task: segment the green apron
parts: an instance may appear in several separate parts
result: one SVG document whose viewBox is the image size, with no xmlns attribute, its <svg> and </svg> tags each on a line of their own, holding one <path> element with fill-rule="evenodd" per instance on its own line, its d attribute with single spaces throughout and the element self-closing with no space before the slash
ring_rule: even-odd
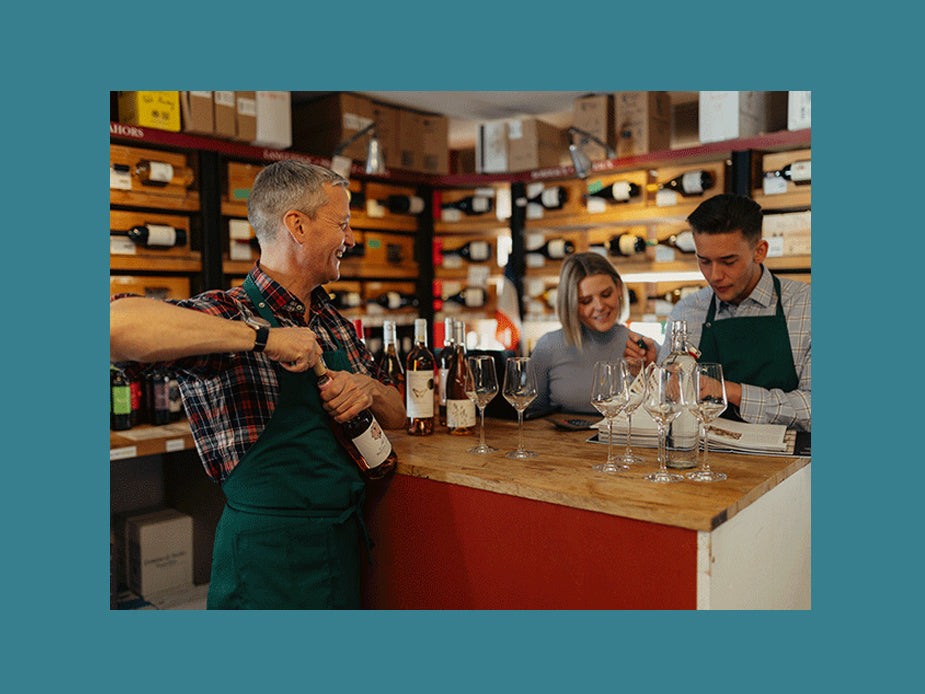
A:
<svg viewBox="0 0 925 694">
<path fill-rule="evenodd" d="M 366 486 L 357 467 L 335 438 L 321 400 L 313 372 L 292 373 L 275 364 L 279 385 L 279 400 L 268 425 L 222 485 L 227 501 L 216 530 L 207 607 L 213 609 L 360 609 L 360 549 L 366 531 L 360 514 Z M 280 326 L 249 277 L 244 286 L 261 315 L 275 327 Z M 324 353 L 328 367 L 337 370 L 351 370 L 344 349 Z"/>
<path fill-rule="evenodd" d="M 752 316 L 715 321 L 715 294 L 703 325 L 699 348 L 701 355 L 698 361 L 703 363 L 712 362 L 722 364 L 725 379 L 731 382 L 749 384 L 768 389 L 795 390 L 800 382 L 794 365 L 787 324 L 782 306 L 780 282 L 772 273 L 774 288 L 777 295 L 777 310 L 774 316 Z M 721 416 L 742 422 L 738 408 L 730 405 Z"/>
</svg>

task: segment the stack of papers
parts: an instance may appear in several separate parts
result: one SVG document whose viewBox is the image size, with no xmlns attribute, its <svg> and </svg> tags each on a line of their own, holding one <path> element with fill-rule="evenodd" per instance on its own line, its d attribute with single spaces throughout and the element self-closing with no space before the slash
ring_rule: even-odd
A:
<svg viewBox="0 0 925 694">
<path fill-rule="evenodd" d="M 753 424 L 724 419 L 715 419 L 708 429 L 709 450 L 750 453 L 790 453 L 793 449 L 793 436 L 787 436 L 787 430 L 785 425 Z M 645 409 L 640 408 L 632 415 L 632 446 L 653 447 L 658 446 L 658 426 Z M 619 417 L 613 420 L 614 444 L 624 443 L 627 429 L 627 421 L 625 417 Z M 596 442 L 607 443 L 608 424 L 606 418 L 593 425 L 599 432 Z"/>
</svg>

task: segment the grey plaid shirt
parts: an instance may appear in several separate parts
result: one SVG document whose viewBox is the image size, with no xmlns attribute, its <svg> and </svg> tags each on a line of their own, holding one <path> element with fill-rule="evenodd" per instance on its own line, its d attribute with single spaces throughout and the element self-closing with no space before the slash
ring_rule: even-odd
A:
<svg viewBox="0 0 925 694">
<path fill-rule="evenodd" d="M 742 383 L 742 398 L 739 413 L 746 422 L 761 424 L 783 424 L 792 429 L 810 432 L 811 422 L 811 290 L 808 284 L 780 276 L 783 310 L 786 318 L 796 374 L 799 380 L 797 390 L 787 392 L 777 389 L 766 389 Z M 720 301 L 715 316 L 715 320 L 743 317 L 772 316 L 776 313 L 777 301 L 770 272 L 762 267 L 762 276 L 752 293 L 737 306 Z M 687 320 L 688 340 L 694 347 L 699 345 L 702 327 L 714 294 L 711 288 L 706 287 L 680 301 L 673 309 L 668 320 L 668 327 L 673 320 Z M 670 336 L 660 348 L 658 362 L 662 362 L 671 351 Z"/>
</svg>

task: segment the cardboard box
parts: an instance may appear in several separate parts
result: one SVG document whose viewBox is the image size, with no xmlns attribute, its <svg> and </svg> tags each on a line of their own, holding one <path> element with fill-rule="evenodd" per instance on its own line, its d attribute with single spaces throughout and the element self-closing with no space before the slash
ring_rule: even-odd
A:
<svg viewBox="0 0 925 694">
<path fill-rule="evenodd" d="M 257 130 L 256 91 L 235 91 L 236 115 L 236 122 L 234 140 L 250 143 L 257 137 Z"/>
<path fill-rule="evenodd" d="M 491 121 L 478 124 L 475 157 L 476 173 L 502 173 L 508 171 L 508 125 L 506 121 Z"/>
<path fill-rule="evenodd" d="M 797 130 L 811 127 L 811 91 L 788 91 L 787 130 Z"/>
<path fill-rule="evenodd" d="M 142 596 L 193 584 L 192 538 L 193 532 L 193 517 L 169 508 L 149 513 L 126 518 L 128 587 Z"/>
<path fill-rule="evenodd" d="M 766 130 L 766 93 L 759 91 L 700 91 L 699 96 L 699 126 L 700 140 L 704 143 L 756 136 Z"/>
<path fill-rule="evenodd" d="M 213 91 L 214 118 L 214 135 L 218 137 L 231 139 L 235 137 L 236 133 L 236 92 L 232 91 Z"/>
<path fill-rule="evenodd" d="M 618 157 L 626 157 L 669 149 L 671 145 L 671 106 L 669 93 L 662 91 L 636 91 L 634 92 L 618 92 L 614 94 L 615 127 L 617 142 L 616 150 Z"/>
<path fill-rule="evenodd" d="M 449 173 L 449 155 L 448 132 L 449 122 L 447 117 L 435 115 L 422 115 L 421 120 L 421 148 L 418 171 L 425 173 L 439 175 L 445 175 Z"/>
<path fill-rule="evenodd" d="M 214 133 L 214 107 L 212 91 L 180 91 L 180 101 L 182 120 L 182 132 L 212 136 Z"/>
<path fill-rule="evenodd" d="M 366 97 L 346 92 L 338 92 L 318 99 L 292 105 L 292 132 L 294 148 L 300 151 L 321 156 L 330 157 L 338 146 L 374 122 L 374 111 L 373 102 Z M 345 149 L 342 155 L 354 160 L 365 161 L 368 142 L 367 138 L 360 138 Z"/>
<path fill-rule="evenodd" d="M 523 118 L 508 120 L 508 171 L 513 172 L 560 166 L 570 160 L 568 152 L 568 137 L 566 131 L 536 118 Z"/>
<path fill-rule="evenodd" d="M 419 113 L 401 108 L 398 115 L 399 130 L 398 135 L 398 160 L 395 165 L 398 168 L 411 171 L 419 171 L 422 165 L 423 149 L 422 143 L 423 137 L 423 116 Z"/>
<path fill-rule="evenodd" d="M 616 150 L 615 115 L 613 94 L 583 96 L 573 101 L 573 110 L 572 125 L 577 128 L 599 139 L 614 150 Z M 584 151 L 592 161 L 607 159 L 609 154 L 605 148 L 592 141 L 582 146 Z M 580 143 L 580 138 L 576 135 L 574 139 L 576 144 Z"/>
<path fill-rule="evenodd" d="M 377 127 L 377 132 L 387 169 L 393 166 L 397 167 L 398 158 L 399 118 L 399 108 L 373 102 L 373 119 Z M 362 156 L 365 158 L 365 147 Z"/>
<path fill-rule="evenodd" d="M 286 149 L 292 146 L 292 123 L 291 100 L 290 91 L 256 91 L 256 112 L 257 130 L 255 139 L 250 142 L 253 146 L 281 149 Z"/>
<path fill-rule="evenodd" d="M 119 121 L 125 124 L 156 128 L 167 131 L 180 132 L 181 122 L 179 91 L 119 91 L 118 96 Z"/>
</svg>

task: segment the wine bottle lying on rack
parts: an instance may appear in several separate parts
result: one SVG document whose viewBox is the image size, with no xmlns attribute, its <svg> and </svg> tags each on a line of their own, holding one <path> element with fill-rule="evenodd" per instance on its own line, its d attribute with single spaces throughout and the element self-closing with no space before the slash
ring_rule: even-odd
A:
<svg viewBox="0 0 925 694">
<path fill-rule="evenodd" d="M 169 248 L 187 245 L 187 235 L 185 230 L 168 225 L 147 223 L 143 225 L 136 225 L 127 230 L 110 230 L 110 236 L 128 237 L 135 244 L 149 248 Z"/>
<path fill-rule="evenodd" d="M 467 287 L 459 292 L 447 297 L 445 301 L 455 303 L 463 306 L 467 308 L 479 308 L 485 306 L 487 298 L 487 293 L 485 289 L 481 287 Z"/>
<path fill-rule="evenodd" d="M 398 195 L 388 195 L 385 199 L 377 200 L 378 204 L 386 208 L 390 213 L 397 214 L 409 214 L 413 215 L 421 213 L 424 209 L 425 205 L 424 199 L 418 196 Z"/>
<path fill-rule="evenodd" d="M 492 210 L 493 204 L 492 198 L 486 196 L 476 195 L 470 195 L 456 201 L 443 203 L 441 205 L 441 210 L 457 210 L 468 216 L 475 216 L 487 213 Z"/>
<path fill-rule="evenodd" d="M 527 198 L 527 202 L 540 205 L 544 208 L 550 210 L 557 210 L 563 207 L 568 198 L 567 190 L 561 186 L 546 187 L 536 195 L 532 197 Z"/>
<path fill-rule="evenodd" d="M 802 161 L 796 161 L 788 164 L 778 171 L 765 173 L 765 177 L 779 177 L 799 185 L 803 185 L 811 183 L 811 160 L 804 160 Z"/>
<path fill-rule="evenodd" d="M 644 239 L 637 235 L 629 233 L 622 233 L 612 237 L 608 240 L 607 247 L 610 254 L 629 257 L 644 252 L 646 247 L 646 243 Z"/>
<path fill-rule="evenodd" d="M 371 300 L 371 302 L 390 310 L 411 307 L 415 308 L 419 306 L 419 300 L 416 295 L 393 291 L 389 291 Z"/>
<path fill-rule="evenodd" d="M 189 187 L 194 182 L 194 172 L 190 167 L 176 166 L 165 162 L 143 159 L 135 163 L 134 174 L 143 185 L 154 187 L 162 187 L 173 184 Z"/>
<path fill-rule="evenodd" d="M 537 261 L 531 261 L 530 256 L 536 257 L 541 256 L 544 258 L 552 260 L 560 260 L 575 252 L 575 247 L 572 241 L 565 239 L 552 239 L 537 248 L 526 250 L 528 267 Z"/>
<path fill-rule="evenodd" d="M 697 196 L 712 188 L 714 184 L 714 177 L 711 171 L 704 170 L 697 170 L 687 172 L 659 185 L 659 190 L 667 190 L 676 192 L 685 197 Z"/>
<path fill-rule="evenodd" d="M 487 241 L 470 241 L 459 247 L 454 249 L 450 249 L 442 248 L 441 255 L 444 261 L 442 264 L 451 265 L 457 264 L 452 259 L 447 262 L 447 256 L 455 256 L 469 262 L 483 262 L 488 261 L 491 257 L 491 244 Z"/>
<path fill-rule="evenodd" d="M 641 188 L 636 183 L 624 181 L 617 181 L 595 190 L 589 185 L 587 196 L 615 202 L 628 202 L 631 198 L 640 196 Z"/>
<path fill-rule="evenodd" d="M 336 290 L 329 290 L 328 294 L 335 308 L 340 309 L 347 309 L 360 307 L 362 304 L 362 298 L 359 292 L 354 291 Z"/>
</svg>

